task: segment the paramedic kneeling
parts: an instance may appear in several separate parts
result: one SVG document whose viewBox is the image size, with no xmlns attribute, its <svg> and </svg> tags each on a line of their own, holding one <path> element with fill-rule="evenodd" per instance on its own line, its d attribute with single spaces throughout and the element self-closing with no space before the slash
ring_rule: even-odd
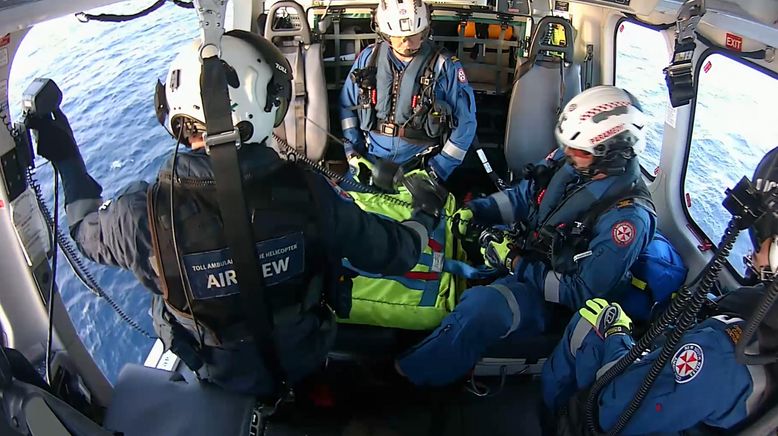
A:
<svg viewBox="0 0 778 436">
<path fill-rule="evenodd" d="M 512 224 L 519 221 L 526 227 L 524 247 L 517 247 L 506 239 L 490 242 L 484 256 L 490 265 L 509 269 L 512 273 L 487 286 L 478 286 L 465 291 L 460 302 L 427 339 L 398 359 L 396 368 L 417 385 L 440 385 L 452 382 L 465 375 L 476 363 L 488 347 L 509 336 L 538 334 L 544 331 L 549 317 L 547 303 L 559 303 L 574 311 L 588 299 L 601 295 L 630 281 L 629 268 L 653 238 L 655 226 L 655 218 L 647 190 L 642 180 L 637 156 L 644 149 L 645 121 L 639 105 L 629 93 L 613 86 L 599 86 L 585 91 L 570 101 L 561 114 L 555 130 L 561 148 L 531 170 L 528 177 L 513 188 L 473 202 L 457 213 L 461 220 L 459 233 L 467 233 L 470 219 L 481 225 Z M 596 217 L 581 218 L 599 209 Z"/>
</svg>

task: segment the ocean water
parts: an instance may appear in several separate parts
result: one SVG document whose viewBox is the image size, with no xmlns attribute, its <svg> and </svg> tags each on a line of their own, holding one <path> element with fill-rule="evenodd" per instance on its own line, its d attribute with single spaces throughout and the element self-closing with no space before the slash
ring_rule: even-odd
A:
<svg viewBox="0 0 778 436">
<path fill-rule="evenodd" d="M 156 120 L 153 101 L 156 79 L 164 79 L 169 64 L 182 44 L 198 35 L 198 23 L 194 11 L 167 4 L 148 16 L 125 23 L 80 23 L 72 15 L 36 25 L 25 38 L 13 64 L 9 88 L 11 112 L 18 120 L 21 94 L 34 77 L 52 77 L 63 91 L 63 110 L 68 117 L 90 173 L 103 187 L 103 198 L 111 198 L 126 185 L 138 179 L 153 180 L 160 165 L 173 150 L 175 142 Z M 127 362 L 142 363 L 153 342 L 122 322 L 106 302 L 90 293 L 73 274 L 64 257 L 60 253 L 57 280 L 60 291 L 77 330 L 99 365 L 110 380 L 115 381 L 122 366 Z M 149 315 L 150 294 L 129 272 L 85 261 L 98 283 L 121 307 L 147 331 L 153 333 Z M 39 158 L 37 174 L 45 196 L 53 206 L 53 191 L 51 166 Z M 131 13 L 149 6 L 145 1 L 131 1 L 92 11 L 106 13 Z M 64 216 L 59 225 L 66 233 L 67 225 Z"/>
<path fill-rule="evenodd" d="M 63 109 L 68 116 L 90 172 L 104 187 L 103 197 L 108 199 L 129 183 L 139 179 L 153 180 L 160 164 L 173 150 L 174 142 L 156 120 L 153 105 L 154 86 L 157 78 L 163 78 L 179 46 L 199 34 L 195 12 L 166 3 L 164 7 L 148 16 L 125 23 L 79 23 L 72 15 L 41 24 L 30 31 L 14 61 L 9 89 L 12 114 L 18 120 L 21 93 L 34 77 L 49 77 L 56 81 L 64 93 Z M 706 233 L 716 242 L 729 215 L 720 207 L 724 187 L 732 186 L 743 175 L 750 175 L 765 151 L 778 144 L 778 121 L 774 111 L 752 109 L 765 101 L 778 102 L 778 81 L 747 72 L 728 59 L 710 58 L 714 65 L 702 79 L 700 100 L 685 191 L 691 195 L 690 213 Z M 60 255 L 58 283 L 69 314 L 87 347 L 110 380 L 114 381 L 124 363 L 143 361 L 153 342 L 122 322 L 108 305 L 84 288 Z M 649 146 L 641 161 L 650 174 L 657 166 L 668 98 L 661 71 L 667 62 L 664 46 L 647 44 L 654 35 L 643 29 L 629 27 L 618 38 L 619 47 L 617 84 L 634 92 L 654 121 L 649 126 Z M 150 333 L 149 292 L 128 272 L 87 262 L 95 277 L 109 295 Z M 53 192 L 50 166 L 40 159 L 37 174 L 50 205 Z M 139 11 L 148 5 L 143 1 L 130 1 L 101 9 L 96 12 L 126 13 Z M 747 249 L 741 238 L 732 262 L 738 267 L 740 257 Z M 748 77 L 740 88 L 731 87 L 732 77 Z M 64 217 L 60 225 L 66 229 Z"/>
</svg>

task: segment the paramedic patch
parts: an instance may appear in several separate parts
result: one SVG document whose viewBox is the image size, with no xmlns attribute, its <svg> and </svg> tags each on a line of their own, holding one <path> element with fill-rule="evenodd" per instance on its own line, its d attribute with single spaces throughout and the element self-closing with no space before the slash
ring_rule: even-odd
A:
<svg viewBox="0 0 778 436">
<path fill-rule="evenodd" d="M 459 82 L 465 84 L 463 83 L 467 83 L 467 81 L 465 73 L 462 67 L 459 67 L 457 71 L 457 77 Z"/>
<path fill-rule="evenodd" d="M 635 228 L 633 224 L 627 221 L 623 221 L 615 224 L 612 228 L 612 238 L 615 243 L 619 246 L 627 246 L 634 240 L 635 236 Z"/>
<path fill-rule="evenodd" d="M 681 384 L 686 383 L 694 379 L 701 370 L 703 366 L 704 356 L 702 348 L 699 345 L 692 343 L 681 346 L 672 359 L 671 363 L 676 382 Z"/>
<path fill-rule="evenodd" d="M 188 279 L 194 298 L 201 300 L 222 297 L 239 293 L 233 261 L 229 255 L 229 249 L 224 249 L 190 254 L 183 256 Z M 302 232 L 297 232 L 280 237 L 263 241 L 256 243 L 256 251 L 259 262 L 259 269 L 264 279 L 265 285 L 270 286 L 283 282 L 303 272 L 304 268 L 305 251 L 304 238 Z"/>
</svg>

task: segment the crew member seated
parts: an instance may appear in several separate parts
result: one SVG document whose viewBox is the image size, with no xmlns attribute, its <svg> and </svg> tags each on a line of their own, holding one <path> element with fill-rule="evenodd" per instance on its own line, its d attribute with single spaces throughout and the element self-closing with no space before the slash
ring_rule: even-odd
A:
<svg viewBox="0 0 778 436">
<path fill-rule="evenodd" d="M 778 306 L 766 306 L 767 287 L 771 286 L 778 271 L 778 219 L 769 211 L 749 229 L 753 250 L 749 261 L 750 275 L 759 282 L 756 286 L 743 287 L 726 294 L 704 312 L 704 320 L 684 333 L 675 352 L 662 369 L 641 405 L 620 433 L 627 435 L 677 432 L 689 429 L 700 423 L 725 430 L 730 429 L 756 413 L 774 391 L 774 384 L 778 374 Z M 582 391 L 577 401 L 570 401 L 576 391 L 586 390 L 635 345 L 631 334 L 631 320 L 618 304 L 601 299 L 593 299 L 586 302 L 569 324 L 561 341 L 544 366 L 542 377 L 544 403 L 554 412 L 565 411 L 558 434 L 579 434 L 584 425 L 580 420 L 583 415 L 582 407 L 588 393 Z M 650 352 L 630 365 L 599 393 L 597 424 L 605 431 L 610 431 L 635 394 L 663 349 L 666 335 L 662 335 L 650 347 Z M 759 164 L 754 175 L 757 189 L 764 195 L 778 180 L 778 147 L 769 152 Z M 764 310 L 753 341 L 743 344 L 746 326 L 759 312 L 760 308 Z M 747 365 L 736 350 L 737 345 L 745 345 L 748 354 L 761 354 Z"/>
<path fill-rule="evenodd" d="M 271 338 L 254 336 L 244 314 L 248 310 L 260 317 L 269 315 L 243 306 L 219 205 L 211 158 L 206 150 L 203 134 L 206 130 L 201 87 L 200 41 L 187 44 L 172 62 L 165 86 L 158 82 L 156 100 L 159 120 L 177 141 L 175 154 L 161 169 L 155 184 L 139 181 L 125 188 L 114 200 L 102 203 L 102 187 L 88 174 L 66 116 L 58 109 L 31 120 L 30 127 L 39 131 L 38 154 L 52 162 L 62 179 L 70 234 L 85 257 L 100 263 L 129 269 L 154 294 L 152 312 L 155 330 L 167 348 L 171 349 L 201 378 L 233 391 L 264 396 L 275 394 L 279 376 L 292 385 L 322 365 L 335 337 L 335 316 L 322 299 L 339 280 L 342 258 L 363 270 L 381 274 L 403 274 L 415 266 L 446 196 L 427 183 L 416 187 L 414 201 L 418 207 L 410 219 L 399 224 L 364 212 L 330 181 L 279 157 L 269 145 L 273 129 L 283 121 L 291 92 L 291 69 L 280 51 L 266 39 L 246 31 L 232 30 L 221 38 L 221 60 L 226 70 L 233 123 L 240 136 L 238 155 L 252 234 L 246 235 L 255 242 L 265 306 L 272 313 Z M 257 351 L 259 342 L 270 343 L 276 359 Z M 183 142 L 190 150 L 177 154 L 177 147 Z"/>
<path fill-rule="evenodd" d="M 506 236 L 494 238 L 486 244 L 485 259 L 488 264 L 511 273 L 489 285 L 473 287 L 463 293 L 460 303 L 425 340 L 397 360 L 396 370 L 418 385 L 440 385 L 450 383 L 465 375 L 481 357 L 486 349 L 502 339 L 539 334 L 548 329 L 550 308 L 546 303 L 559 303 L 574 311 L 588 299 L 605 294 L 630 282 L 630 267 L 654 237 L 656 220 L 641 173 L 637 157 L 645 148 L 645 118 L 638 103 L 627 91 L 611 86 L 598 86 L 583 92 L 570 101 L 559 116 L 555 131 L 560 148 L 527 172 L 528 176 L 514 187 L 471 202 L 457 213 L 459 234 L 467 235 L 473 228 L 472 223 L 488 226 L 520 223 L 523 230 L 515 242 Z M 582 217 L 600 205 L 607 205 L 586 229 L 581 225 Z"/>
<path fill-rule="evenodd" d="M 375 25 L 382 40 L 364 49 L 359 55 L 346 80 L 340 96 L 341 116 L 346 155 L 350 165 L 358 172 L 361 157 L 374 162 L 376 158 L 387 159 L 404 166 L 405 171 L 424 166 L 440 180 L 446 180 L 462 162 L 475 138 L 476 124 L 474 96 L 460 62 L 434 45 L 429 38 L 431 16 L 427 6 L 420 0 L 380 0 L 375 13 Z"/>
</svg>

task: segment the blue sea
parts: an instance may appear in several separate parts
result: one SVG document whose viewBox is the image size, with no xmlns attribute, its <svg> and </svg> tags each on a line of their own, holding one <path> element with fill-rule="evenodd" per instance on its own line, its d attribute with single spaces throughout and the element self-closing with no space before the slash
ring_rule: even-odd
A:
<svg viewBox="0 0 778 436">
<path fill-rule="evenodd" d="M 198 35 L 197 20 L 194 11 L 177 7 L 168 2 L 159 10 L 145 17 L 125 23 L 81 23 L 69 16 L 37 25 L 29 32 L 13 64 L 9 91 L 12 114 L 18 119 L 22 92 L 34 77 L 49 77 L 56 81 L 64 93 L 63 109 L 69 118 L 90 172 L 104 187 L 103 197 L 108 199 L 129 183 L 139 179 L 153 180 L 160 164 L 173 151 L 174 141 L 156 121 L 153 104 L 154 87 L 157 79 L 164 78 L 168 65 L 182 44 Z M 688 174 L 684 189 L 689 195 L 690 213 L 710 238 L 717 242 L 729 215 L 720 207 L 724 187 L 732 186 L 743 175 L 750 175 L 764 152 L 777 145 L 778 127 L 775 111 L 753 109 L 769 107 L 778 99 L 778 84 L 763 74 L 743 68 L 731 59 L 711 57 L 712 68 L 701 79 L 697 118 Z M 115 381 L 122 366 L 129 362 L 142 363 L 153 342 L 122 322 L 110 307 L 82 286 L 61 255 L 57 280 L 71 318 L 87 347 L 110 380 Z M 649 126 L 649 146 L 642 160 L 648 173 L 653 173 L 659 164 L 659 150 L 668 99 L 661 70 L 668 62 L 663 44 L 654 47 L 644 42 L 656 36 L 645 29 L 626 27 L 618 38 L 619 47 L 617 85 L 625 87 L 638 97 L 654 120 Z M 129 272 L 88 263 L 92 272 L 105 291 L 134 319 L 150 333 L 149 294 Z M 91 12 L 130 13 L 146 8 L 148 1 L 129 1 Z M 50 205 L 53 193 L 50 166 L 40 159 L 37 174 Z M 731 260 L 738 269 L 743 269 L 740 259 L 749 246 L 742 237 Z M 733 88 L 734 76 L 743 84 L 740 88 Z M 66 229 L 66 221 L 61 219 L 62 229 Z M 756 105 L 766 101 L 771 105 Z"/>
<path fill-rule="evenodd" d="M 175 142 L 156 120 L 153 101 L 156 80 L 165 78 L 169 63 L 183 44 L 199 35 L 197 17 L 192 9 L 184 9 L 167 2 L 162 8 L 145 17 L 124 23 L 80 23 L 72 15 L 37 25 L 27 35 L 13 65 L 9 89 L 11 110 L 16 119 L 20 112 L 20 97 L 34 77 L 47 77 L 55 80 L 63 92 L 63 110 L 68 117 L 90 173 L 103 185 L 103 198 L 111 198 L 126 185 L 138 179 L 153 180 L 159 167 L 173 149 Z M 115 381 L 122 366 L 127 362 L 142 363 L 154 343 L 120 320 L 106 302 L 89 292 L 74 275 L 64 258 L 60 253 L 57 280 L 61 294 L 77 330 L 100 367 L 111 381 Z M 102 266 L 86 261 L 96 280 L 130 317 L 138 321 L 144 329 L 153 334 L 149 315 L 150 295 L 128 271 Z M 39 160 L 37 174 L 45 196 L 53 206 L 52 168 L 43 160 Z M 96 13 L 132 13 L 149 6 L 145 1 L 131 1 L 92 11 Z M 61 219 L 61 229 L 67 231 L 66 221 Z"/>
</svg>

